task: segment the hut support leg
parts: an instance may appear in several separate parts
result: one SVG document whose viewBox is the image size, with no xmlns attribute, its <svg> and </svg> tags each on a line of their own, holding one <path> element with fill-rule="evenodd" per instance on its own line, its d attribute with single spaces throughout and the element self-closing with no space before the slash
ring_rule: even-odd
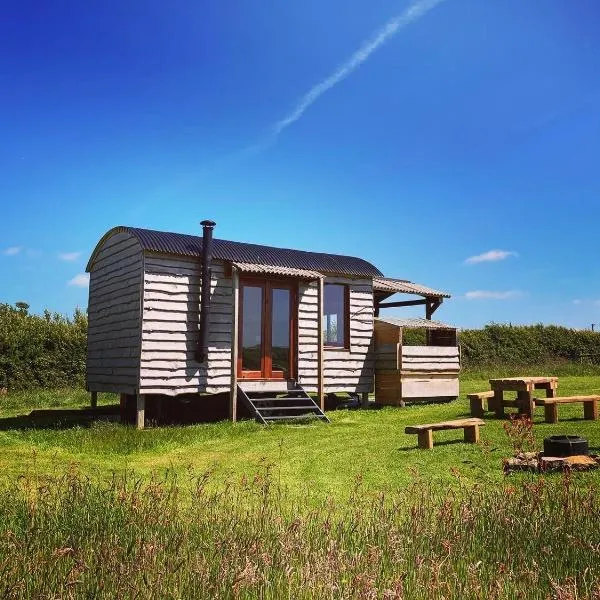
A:
<svg viewBox="0 0 600 600">
<path fill-rule="evenodd" d="M 122 393 L 121 395 L 120 393 L 120 422 L 124 425 L 127 421 L 127 395 Z"/>
<path fill-rule="evenodd" d="M 157 396 L 155 402 L 155 407 L 156 417 L 155 415 L 156 420 L 159 424 L 162 422 L 163 416 L 163 397 L 161 396 Z"/>
<path fill-rule="evenodd" d="M 91 408 L 96 408 L 97 406 L 97 392 L 93 392 L 95 391 L 91 392 L 91 397 L 90 402 Z"/>
<path fill-rule="evenodd" d="M 367 392 L 363 392 L 361 395 L 361 404 L 362 408 L 367 408 L 369 403 L 369 393 Z"/>
<path fill-rule="evenodd" d="M 137 394 L 137 400 L 136 423 L 136 429 L 144 429 L 145 421 L 145 395 L 141 394 Z"/>
</svg>

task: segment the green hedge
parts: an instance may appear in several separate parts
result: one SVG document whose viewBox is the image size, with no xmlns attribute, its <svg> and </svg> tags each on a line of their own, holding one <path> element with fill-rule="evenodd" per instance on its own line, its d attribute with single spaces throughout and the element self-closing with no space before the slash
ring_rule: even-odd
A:
<svg viewBox="0 0 600 600">
<path fill-rule="evenodd" d="M 4 387 L 10 390 L 80 386 L 84 385 L 85 375 L 87 328 L 87 316 L 77 309 L 71 319 L 45 310 L 43 315 L 29 314 L 27 305 L 19 302 L 16 307 L 6 304 L 0 304 L 0 388 Z"/>
<path fill-rule="evenodd" d="M 462 351 L 463 365 L 468 368 L 497 365 L 539 365 L 560 362 L 580 362 L 600 364 L 600 332 L 576 330 L 558 326 L 547 325 L 517 326 L 490 324 L 481 329 L 460 331 L 460 340 Z"/>
<path fill-rule="evenodd" d="M 15 306 L 0 303 L 0 388 L 6 387 L 11 390 L 83 386 L 85 379 L 87 316 L 77 309 L 71 318 L 47 311 L 42 315 L 29 314 L 27 304 L 19 303 Z M 554 364 L 558 362 L 571 363 L 587 362 L 600 365 L 600 333 L 596 332 L 575 330 L 563 327 L 538 325 L 530 326 L 516 326 L 492 324 L 481 329 L 460 331 L 463 365 L 467 369 Z M 425 337 L 421 335 L 423 339 L 415 337 L 414 343 L 422 343 Z"/>
</svg>

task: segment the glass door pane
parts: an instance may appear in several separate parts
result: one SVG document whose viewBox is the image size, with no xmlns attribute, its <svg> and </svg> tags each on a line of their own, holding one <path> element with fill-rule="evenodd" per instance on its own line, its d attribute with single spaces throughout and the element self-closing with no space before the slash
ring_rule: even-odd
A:
<svg viewBox="0 0 600 600">
<path fill-rule="evenodd" d="M 271 333 L 271 375 L 277 377 L 288 377 L 290 361 L 290 333 L 291 291 L 287 289 L 272 288 Z"/>
<path fill-rule="evenodd" d="M 257 372 L 257 376 L 261 377 L 263 370 L 262 362 L 263 350 L 263 288 L 258 286 L 252 286 L 244 285 L 242 289 L 242 324 L 241 347 L 241 355 L 242 371 L 248 371 Z"/>
</svg>

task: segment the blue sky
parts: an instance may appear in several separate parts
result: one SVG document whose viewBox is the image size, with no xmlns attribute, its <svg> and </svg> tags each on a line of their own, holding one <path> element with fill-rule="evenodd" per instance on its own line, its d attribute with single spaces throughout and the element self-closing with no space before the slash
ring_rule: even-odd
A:
<svg viewBox="0 0 600 600">
<path fill-rule="evenodd" d="M 360 256 L 373 261 L 386 275 L 412 279 L 454 294 L 435 316 L 463 327 L 490 322 L 557 323 L 583 328 L 600 321 L 599 241 L 600 207 L 600 4 L 593 0 L 424 0 L 412 4 L 406 0 L 267 2 L 261 0 L 85 3 L 70 1 L 42 3 L 25 1 L 4 3 L 0 17 L 0 202 L 0 302 L 28 301 L 35 312 L 47 308 L 65 313 L 88 303 L 83 274 L 86 260 L 102 233 L 119 224 L 195 233 L 204 217 L 217 220 L 217 237 Z"/>
</svg>

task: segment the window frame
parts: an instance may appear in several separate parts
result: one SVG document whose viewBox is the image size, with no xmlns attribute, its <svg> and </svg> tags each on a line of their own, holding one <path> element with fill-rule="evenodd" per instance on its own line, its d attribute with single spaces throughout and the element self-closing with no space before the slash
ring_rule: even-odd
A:
<svg viewBox="0 0 600 600">
<path fill-rule="evenodd" d="M 326 314 L 325 311 L 325 298 L 327 286 L 339 286 L 344 288 L 343 298 L 344 338 L 342 344 L 332 344 L 327 342 L 325 338 L 325 331 L 321 331 L 322 342 L 324 349 L 331 350 L 338 350 L 342 351 L 346 350 L 350 350 L 350 284 L 331 282 L 324 282 L 323 289 L 323 323 L 325 323 Z"/>
</svg>

